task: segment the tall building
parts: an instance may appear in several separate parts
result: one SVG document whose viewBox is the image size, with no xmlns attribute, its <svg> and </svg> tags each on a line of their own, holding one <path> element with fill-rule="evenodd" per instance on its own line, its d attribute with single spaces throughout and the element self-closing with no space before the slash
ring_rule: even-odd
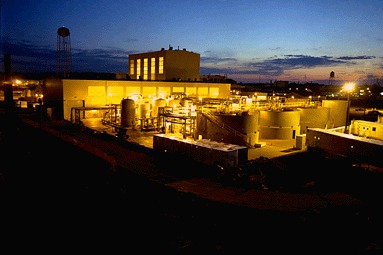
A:
<svg viewBox="0 0 383 255">
<path fill-rule="evenodd" d="M 129 54 L 129 75 L 131 80 L 142 80 L 165 81 L 200 81 L 200 54 L 188 51 L 185 48 L 181 50 L 178 49 L 174 50 L 170 45 L 168 51 L 163 48 L 159 51 L 134 54 Z"/>
</svg>

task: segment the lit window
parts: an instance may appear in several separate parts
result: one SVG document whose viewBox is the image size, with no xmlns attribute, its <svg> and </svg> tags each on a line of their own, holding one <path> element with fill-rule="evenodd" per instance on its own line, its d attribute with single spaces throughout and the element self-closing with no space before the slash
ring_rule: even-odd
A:
<svg viewBox="0 0 383 255">
<path fill-rule="evenodd" d="M 134 60 L 132 60 L 134 59 L 130 60 L 130 75 L 134 75 Z"/>
<path fill-rule="evenodd" d="M 155 58 L 151 58 L 151 80 L 155 80 Z"/>
<path fill-rule="evenodd" d="M 144 80 L 148 80 L 148 58 L 145 58 L 144 61 L 144 65 L 143 70 L 144 68 L 143 73 L 143 78 Z"/>
<path fill-rule="evenodd" d="M 164 57 L 159 57 L 159 74 L 163 74 L 164 68 L 163 70 L 164 64 Z"/>
<path fill-rule="evenodd" d="M 141 59 L 137 59 L 136 74 L 136 79 L 139 80 L 141 75 Z"/>
</svg>

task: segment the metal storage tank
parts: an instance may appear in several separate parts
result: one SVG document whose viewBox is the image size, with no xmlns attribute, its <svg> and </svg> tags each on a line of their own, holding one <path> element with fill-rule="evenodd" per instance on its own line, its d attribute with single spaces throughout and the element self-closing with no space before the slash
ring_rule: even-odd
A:
<svg viewBox="0 0 383 255">
<path fill-rule="evenodd" d="M 167 106 L 171 107 L 175 108 L 173 107 L 178 107 L 180 104 L 180 100 L 178 99 L 172 99 L 168 101 Z"/>
<path fill-rule="evenodd" d="M 121 101 L 121 126 L 124 127 L 129 127 L 134 125 L 135 123 L 135 102 L 133 99 L 125 98 Z"/>
<path fill-rule="evenodd" d="M 237 137 L 234 139 L 240 139 L 249 145 L 254 146 L 259 140 L 259 127 L 258 123 L 259 115 L 258 113 L 251 115 L 229 115 L 219 114 L 215 117 L 222 123 L 229 126 L 243 135 L 242 137 Z M 227 142 L 238 144 L 235 140 L 228 139 Z"/>
<path fill-rule="evenodd" d="M 139 114 L 140 118 L 150 118 L 150 104 L 147 102 L 140 104 L 139 107 Z"/>
<path fill-rule="evenodd" d="M 182 98 L 180 101 L 181 106 L 185 107 L 188 106 L 192 105 L 193 102 L 192 99 L 188 98 Z"/>
<path fill-rule="evenodd" d="M 166 100 L 161 98 L 155 100 L 152 108 L 152 117 L 158 117 L 158 111 L 159 107 L 165 107 L 166 105 Z"/>
<path fill-rule="evenodd" d="M 258 123 L 259 115 L 260 114 L 256 113 L 251 115 L 241 115 L 223 114 L 219 114 L 215 115 L 216 120 L 222 124 L 221 126 L 211 121 L 202 114 L 197 114 L 197 135 L 200 135 L 204 138 L 233 144 L 242 145 L 249 145 L 253 146 L 259 142 L 259 127 Z M 236 130 L 237 134 L 231 132 L 228 130 Z M 222 128 L 223 125 L 228 129 Z"/>
<path fill-rule="evenodd" d="M 296 135 L 300 135 L 300 111 L 296 110 L 292 110 L 290 111 L 260 111 L 260 118 L 259 122 L 260 128 L 260 139 L 295 139 Z"/>
</svg>

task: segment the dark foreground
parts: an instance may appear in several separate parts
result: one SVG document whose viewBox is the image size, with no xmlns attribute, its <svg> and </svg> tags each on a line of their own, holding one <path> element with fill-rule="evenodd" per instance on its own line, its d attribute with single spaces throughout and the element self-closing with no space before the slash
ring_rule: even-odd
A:
<svg viewBox="0 0 383 255">
<path fill-rule="evenodd" d="M 157 183 L 149 182 L 146 178 L 119 167 L 112 167 L 110 163 L 58 138 L 45 133 L 41 129 L 28 127 L 16 117 L 1 114 L 0 143 L 1 148 L 0 163 L 0 180 L 2 200 L 2 230 L 6 238 L 2 239 L 13 252 L 48 252 L 52 254 L 60 252 L 73 253 L 95 252 L 104 253 L 127 253 L 140 254 L 151 252 L 159 254 L 250 254 L 280 252 L 296 252 L 308 254 L 316 252 L 341 252 L 345 254 L 382 254 L 382 216 L 378 195 L 368 196 L 375 192 L 374 187 L 360 182 L 361 187 L 356 187 L 355 195 L 363 199 L 365 203 L 364 207 L 352 210 L 348 207 L 333 208 L 310 218 L 291 212 L 274 212 L 257 210 L 204 200 L 190 194 L 178 192 Z M 145 171 L 160 171 L 161 167 L 146 153 L 132 150 L 136 167 L 145 166 Z M 173 161 L 180 170 L 185 167 L 181 162 Z"/>
</svg>

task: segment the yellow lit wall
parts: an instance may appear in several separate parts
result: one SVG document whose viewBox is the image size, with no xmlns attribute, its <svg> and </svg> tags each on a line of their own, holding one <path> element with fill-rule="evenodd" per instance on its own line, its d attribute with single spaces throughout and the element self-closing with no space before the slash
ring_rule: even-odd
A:
<svg viewBox="0 0 383 255">
<path fill-rule="evenodd" d="M 195 93 L 195 97 L 211 97 L 218 94 L 218 98 L 228 99 L 230 96 L 231 83 L 214 83 L 192 82 L 178 82 L 156 81 L 140 81 L 118 80 L 108 81 L 110 80 L 82 80 L 62 79 L 63 89 L 63 109 L 64 119 L 70 120 L 71 107 L 92 106 L 103 106 L 111 104 L 119 104 L 124 97 L 142 96 L 145 98 L 149 98 L 159 97 L 166 98 L 175 92 L 180 93 L 191 92 Z M 190 93 L 189 96 L 194 96 Z"/>
<path fill-rule="evenodd" d="M 175 50 L 171 49 L 167 50 L 162 49 L 161 51 L 150 52 L 134 54 L 129 54 L 129 63 L 130 77 L 132 80 L 136 80 L 179 81 L 200 81 L 200 54 L 188 51 L 186 49 L 180 50 Z M 150 64 L 148 63 L 150 59 Z"/>
</svg>

